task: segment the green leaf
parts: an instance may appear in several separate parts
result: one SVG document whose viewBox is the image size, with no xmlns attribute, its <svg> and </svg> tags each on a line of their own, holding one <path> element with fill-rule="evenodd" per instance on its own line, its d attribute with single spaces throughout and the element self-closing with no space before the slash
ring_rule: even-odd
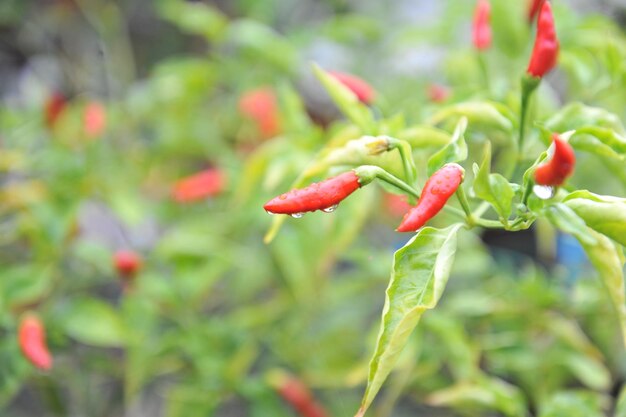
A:
<svg viewBox="0 0 626 417">
<path fill-rule="evenodd" d="M 596 244 L 598 242 L 592 236 L 586 233 L 588 228 L 585 222 L 569 207 L 562 203 L 557 203 L 546 207 L 544 213 L 551 223 L 559 229 L 576 237 L 587 244 L 592 245 Z"/>
<path fill-rule="evenodd" d="M 157 2 L 159 15 L 165 19 L 175 24 L 184 31 L 206 37 L 209 40 L 216 40 L 223 34 L 228 24 L 227 18 L 216 8 L 204 3 L 196 3 L 173 0 Z"/>
<path fill-rule="evenodd" d="M 468 149 L 464 137 L 464 133 L 467 127 L 467 118 L 462 117 L 459 121 L 449 143 L 436 153 L 431 156 L 428 161 L 428 175 L 431 175 L 447 163 L 464 161 L 468 155 Z"/>
<path fill-rule="evenodd" d="M 513 188 L 505 177 L 496 173 L 491 175 L 491 145 L 488 141 L 487 144 L 484 158 L 479 170 L 475 174 L 475 178 L 473 187 L 476 197 L 480 198 L 490 203 L 499 215 L 501 222 L 506 225 L 509 217 L 512 211 L 512 204 L 515 193 Z"/>
<path fill-rule="evenodd" d="M 609 389 L 611 384 L 611 374 L 601 361 L 585 355 L 576 353 L 565 353 L 561 359 L 566 367 L 584 384 L 591 389 L 601 391 L 605 391 Z"/>
<path fill-rule="evenodd" d="M 109 305 L 101 301 L 94 299 L 79 299 L 72 302 L 65 310 L 61 320 L 61 324 L 67 334 L 82 343 L 89 345 L 105 347 L 119 347 L 124 345 L 126 337 L 124 325 L 118 313 Z"/>
<path fill-rule="evenodd" d="M 431 117 L 430 124 L 438 124 L 450 119 L 466 117 L 472 126 L 484 126 L 508 132 L 513 129 L 513 123 L 507 116 L 502 113 L 501 109 L 497 104 L 488 102 L 465 102 L 449 106 L 444 108 Z"/>
<path fill-rule="evenodd" d="M 438 147 L 443 146 L 449 143 L 451 138 L 449 133 L 444 130 L 428 126 L 412 126 L 398 133 L 398 138 L 407 141 L 413 148 L 434 147 Z"/>
<path fill-rule="evenodd" d="M 3 299 L 9 307 L 14 308 L 38 302 L 52 290 L 53 281 L 52 279 L 52 267 L 29 264 L 25 264 L 16 266 L 12 268 L 8 268 L 3 271 L 3 276 L 0 282 L 0 300 Z"/>
<path fill-rule="evenodd" d="M 618 116 L 602 108 L 591 107 L 580 103 L 571 103 L 562 109 L 545 122 L 545 127 L 551 131 L 562 132 L 593 126 L 596 128 L 607 128 L 612 130 L 619 134 L 626 134 L 625 130 Z"/>
<path fill-rule="evenodd" d="M 313 70 L 315 74 L 329 94 L 334 103 L 335 103 L 346 117 L 361 129 L 363 133 L 370 134 L 375 134 L 376 124 L 369 108 L 359 101 L 358 97 L 347 87 L 316 64 L 313 64 Z"/>
<path fill-rule="evenodd" d="M 610 147 L 616 154 L 626 154 L 626 138 L 612 129 L 594 126 L 587 126 L 576 129 L 576 130 L 572 139 L 582 135 L 592 136 L 604 145 Z"/>
<path fill-rule="evenodd" d="M 604 417 L 605 415 L 602 409 L 602 397 L 595 392 L 579 391 L 567 391 L 556 393 L 540 406 L 540 410 L 539 417 Z"/>
<path fill-rule="evenodd" d="M 590 261 L 597 271 L 601 280 L 608 292 L 610 300 L 615 309 L 622 333 L 624 343 L 626 346 L 626 297 L 623 272 L 624 258 L 621 248 L 617 246 L 612 240 L 588 227 L 582 228 L 577 225 L 576 227 L 569 227 L 568 223 L 560 222 L 557 216 L 549 216 L 550 221 L 558 228 L 573 235 L 580 243 L 584 249 Z M 561 208 L 567 206 L 560 204 Z"/>
<path fill-rule="evenodd" d="M 479 409 L 496 410 L 509 417 L 525 417 L 527 407 L 523 395 L 519 389 L 499 379 L 482 376 L 474 381 L 462 382 L 448 388 L 434 392 L 428 397 L 427 401 L 430 405 L 437 406 L 452 406 L 466 411 L 469 409 Z M 477 413 L 474 415 L 482 415 L 482 413 Z"/>
<path fill-rule="evenodd" d="M 386 293 L 385 305 L 382 314 L 382 321 L 375 352 L 370 362 L 367 387 L 357 417 L 363 416 L 394 366 L 409 337 L 424 312 L 435 307 L 442 295 L 448 280 L 456 249 L 457 233 L 463 224 L 455 224 L 444 229 L 437 229 L 430 227 L 423 228 L 402 248 L 395 253 L 391 277 Z"/>
<path fill-rule="evenodd" d="M 622 245 L 626 245 L 626 200 L 613 197 L 596 195 L 585 191 L 579 191 L 573 194 L 578 197 L 567 196 L 565 200 L 565 204 L 576 213 L 579 217 L 583 219 L 587 226 L 605 235 L 618 242 Z"/>
</svg>

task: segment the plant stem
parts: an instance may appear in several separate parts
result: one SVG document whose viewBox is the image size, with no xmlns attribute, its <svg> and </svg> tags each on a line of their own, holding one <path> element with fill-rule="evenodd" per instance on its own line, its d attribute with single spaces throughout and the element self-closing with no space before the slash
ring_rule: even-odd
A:
<svg viewBox="0 0 626 417">
<path fill-rule="evenodd" d="M 466 216 L 467 223 L 471 226 L 475 224 L 475 220 L 472 213 L 468 200 L 463 187 L 460 185 L 456 191 L 456 195 Z"/>
</svg>

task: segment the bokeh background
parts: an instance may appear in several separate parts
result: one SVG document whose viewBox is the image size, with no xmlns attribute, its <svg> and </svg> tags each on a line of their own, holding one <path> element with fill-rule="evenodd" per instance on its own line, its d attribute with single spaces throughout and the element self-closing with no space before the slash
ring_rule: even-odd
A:
<svg viewBox="0 0 626 417">
<path fill-rule="evenodd" d="M 358 200 L 343 202 L 340 210 L 288 220 L 272 244 L 262 243 L 272 218 L 261 209 L 264 201 L 287 189 L 326 141 L 353 134 L 311 71 L 311 63 L 361 76 L 377 91 L 373 111 L 382 117 L 402 112 L 412 123 L 423 120 L 438 107 L 429 88 L 441 85 L 452 102 L 479 97 L 510 102 L 531 48 L 532 31 L 525 18 L 525 1 L 493 0 L 494 49 L 485 57 L 490 81 L 486 87 L 469 38 L 474 1 L 226 0 L 222 1 L 142 0 L 1 0 L 0 15 L 0 415 L 14 417 L 39 416 L 185 416 L 296 416 L 295 411 L 281 398 L 280 385 L 287 374 L 304 382 L 331 416 L 353 415 L 359 404 L 376 336 L 393 252 L 408 239 L 392 232 L 404 208 L 395 209 L 381 189 L 363 190 Z M 425 317 L 370 414 L 374 416 L 612 416 L 626 380 L 626 357 L 618 335 L 617 322 L 600 285 L 574 241 L 541 226 L 524 235 L 464 234 L 443 306 Z M 553 1 L 563 48 L 559 67 L 542 86 L 538 120 L 573 99 L 608 109 L 623 121 L 626 114 L 626 1 Z M 20 354 L 15 335 L 20 315 L 36 310 L 44 322 L 55 363 L 51 372 L 36 371 Z M 599 193 L 626 196 L 625 177 L 618 162 L 599 162 L 585 157 L 574 181 Z M 278 95 L 279 127 L 268 134 L 241 111 L 241 97 L 262 87 Z M 208 169 L 222 172 L 218 187 L 201 198 L 186 202 L 172 194 L 180 180 Z M 131 284 L 119 278 L 113 259 L 120 249 L 140 254 L 143 266 Z M 55 94 L 64 97 L 65 107 L 53 126 L 46 122 L 46 107 Z M 468 133 L 476 140 L 490 134 L 488 130 Z"/>
</svg>

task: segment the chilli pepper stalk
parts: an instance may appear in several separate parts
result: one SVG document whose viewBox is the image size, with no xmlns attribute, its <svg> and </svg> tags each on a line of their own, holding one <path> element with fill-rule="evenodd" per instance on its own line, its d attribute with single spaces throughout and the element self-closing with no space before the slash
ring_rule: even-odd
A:
<svg viewBox="0 0 626 417">
<path fill-rule="evenodd" d="M 576 160 L 574 151 L 571 145 L 557 134 L 555 132 L 552 136 L 554 151 L 550 160 L 538 166 L 535 170 L 534 176 L 536 184 L 547 186 L 559 186 L 563 184 L 567 178 L 571 176 L 574 170 Z"/>
<path fill-rule="evenodd" d="M 433 174 L 427 181 L 424 187 L 420 198 L 416 206 L 412 207 L 404 217 L 401 223 L 396 230 L 399 232 L 412 232 L 417 230 L 424 226 L 427 222 L 440 212 L 450 197 L 456 192 L 464 178 L 464 169 L 458 164 L 452 163 L 445 165 Z"/>
<path fill-rule="evenodd" d="M 20 348 L 25 358 L 29 360 L 33 365 L 42 370 L 49 370 L 52 366 L 52 358 L 45 341 L 45 330 L 42 322 L 35 314 L 26 314 L 22 319 L 19 325 L 18 334 L 18 339 Z"/>
<path fill-rule="evenodd" d="M 488 0 L 478 0 L 475 11 L 472 29 L 472 38 L 475 48 L 480 51 L 484 51 L 490 47 L 492 42 L 492 31 L 490 23 L 490 13 L 491 7 Z"/>
</svg>

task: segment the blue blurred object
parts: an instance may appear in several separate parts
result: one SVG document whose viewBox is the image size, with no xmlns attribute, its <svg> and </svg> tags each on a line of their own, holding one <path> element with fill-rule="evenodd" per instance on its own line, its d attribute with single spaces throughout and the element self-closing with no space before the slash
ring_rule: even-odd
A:
<svg viewBox="0 0 626 417">
<path fill-rule="evenodd" d="M 581 245 L 575 238 L 568 234 L 558 233 L 556 241 L 556 262 L 566 268 L 567 272 L 566 280 L 568 284 L 572 284 L 576 282 L 580 274 L 589 264 L 588 259 Z"/>
</svg>

